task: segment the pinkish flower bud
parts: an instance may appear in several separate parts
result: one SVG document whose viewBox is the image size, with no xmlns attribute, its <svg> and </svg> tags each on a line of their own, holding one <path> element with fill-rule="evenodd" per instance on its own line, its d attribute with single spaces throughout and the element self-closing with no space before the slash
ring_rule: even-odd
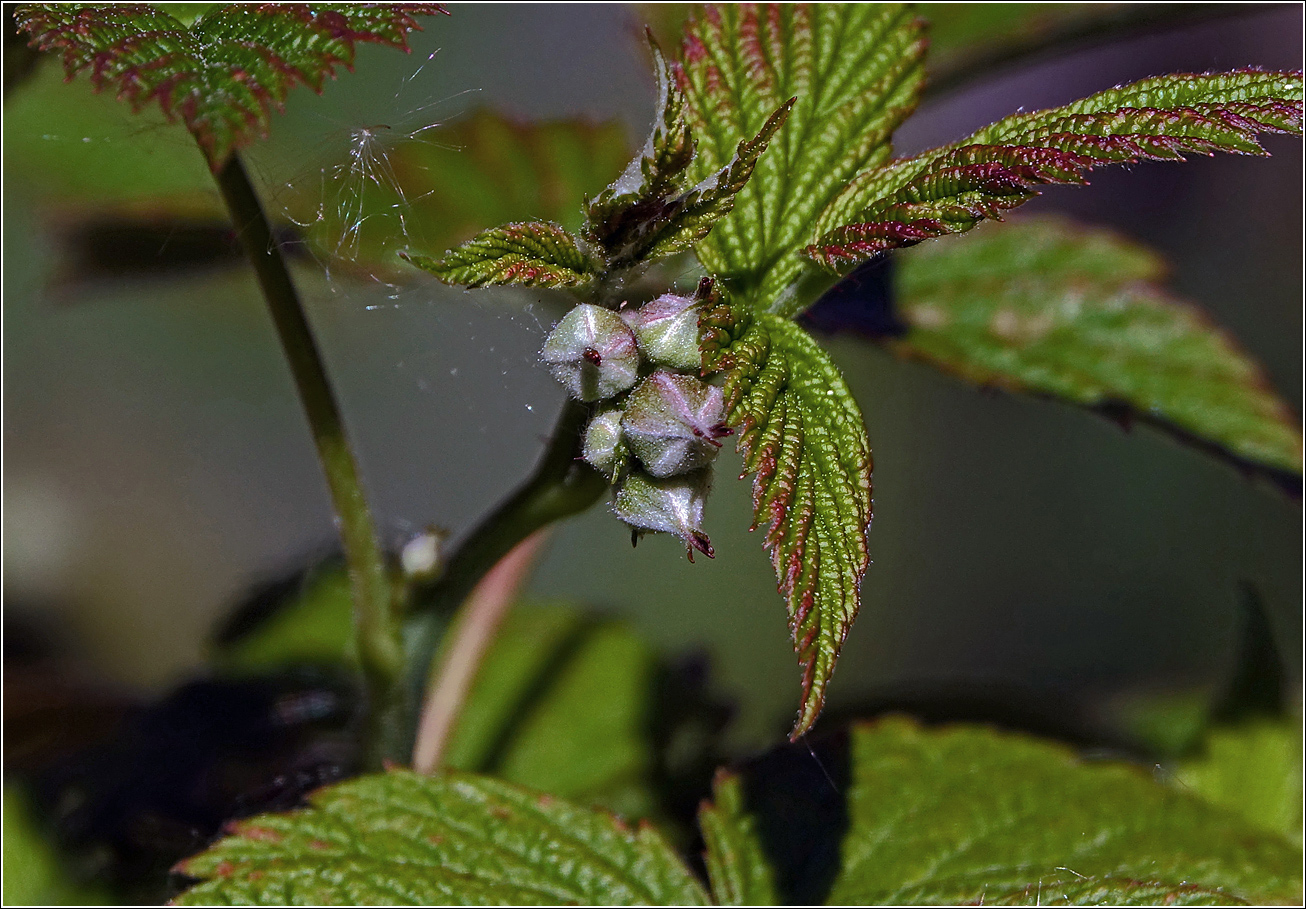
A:
<svg viewBox="0 0 1306 909">
<path fill-rule="evenodd" d="M 630 448 L 653 477 L 665 477 L 682 474 L 709 464 L 715 457 L 721 446 L 719 439 L 731 433 L 723 423 L 724 411 L 722 391 L 695 377 L 659 370 L 646 378 L 627 399 L 621 426 Z"/>
<path fill-rule="evenodd" d="M 629 458 L 629 450 L 622 434 L 621 423 L 622 413 L 620 409 L 613 408 L 598 412 L 591 420 L 584 435 L 582 455 L 585 461 L 594 467 L 610 479 L 614 479 L 623 469 Z"/>
<path fill-rule="evenodd" d="M 555 377 L 577 399 L 588 402 L 610 398 L 631 387 L 637 379 L 639 355 L 633 334 L 620 317 L 613 311 L 590 304 L 580 304 L 571 310 L 558 324 L 546 339 L 541 356 Z"/>
<path fill-rule="evenodd" d="M 708 538 L 701 530 L 704 503 L 711 486 L 711 467 L 665 479 L 655 478 L 637 470 L 623 480 L 619 487 L 613 509 L 615 515 L 638 531 L 666 532 L 678 537 L 685 543 L 691 562 L 694 549 L 712 558 L 714 553 Z"/>
<path fill-rule="evenodd" d="M 701 355 L 699 347 L 698 306 L 694 299 L 670 294 L 665 294 L 636 309 L 622 311 L 622 317 L 631 328 L 642 353 L 654 363 L 675 369 L 700 371 L 701 367 Z"/>
</svg>

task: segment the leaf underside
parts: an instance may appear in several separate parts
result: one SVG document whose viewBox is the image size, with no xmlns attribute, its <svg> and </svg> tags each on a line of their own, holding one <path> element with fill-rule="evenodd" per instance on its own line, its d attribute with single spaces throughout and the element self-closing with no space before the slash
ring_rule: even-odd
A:
<svg viewBox="0 0 1306 909">
<path fill-rule="evenodd" d="M 900 354 L 920 358 L 976 384 L 1040 393 L 1085 406 L 1125 405 L 1140 416 L 1178 429 L 1186 436 L 1217 446 L 1244 461 L 1299 475 L 1302 468 L 1302 438 L 1294 416 L 1270 387 L 1258 365 L 1194 306 L 1167 294 L 1159 284 L 1165 266 L 1155 255 L 1106 231 L 1077 228 L 1059 219 L 1042 218 L 984 227 L 964 243 L 929 243 L 902 255 L 897 272 L 898 317 L 910 328 L 904 336 L 886 342 Z"/>
<path fill-rule="evenodd" d="M 61 53 L 68 79 L 85 70 L 96 89 L 113 88 L 137 110 L 156 102 L 169 119 L 180 118 L 197 138 L 213 171 L 219 169 L 231 153 L 266 135 L 272 108 L 280 108 L 291 88 L 302 83 L 320 92 L 339 64 L 351 69 L 358 43 L 373 43 L 407 50 L 407 33 L 420 27 L 414 17 L 445 12 L 439 4 L 230 4 L 205 13 L 189 29 L 167 12 L 151 5 L 30 4 L 18 8 L 17 25 L 31 34 L 35 47 Z"/>
<path fill-rule="evenodd" d="M 461 246 L 448 251 L 440 261 L 412 253 L 400 253 L 408 261 L 434 274 L 446 283 L 477 287 L 489 285 L 519 285 L 543 287 L 570 287 L 586 283 L 599 274 L 599 267 L 570 234 L 557 225 L 545 222 L 532 222 L 503 225 L 483 232 Z"/>
<path fill-rule="evenodd" d="M 805 249 L 808 256 L 830 270 L 841 271 L 884 250 L 912 245 L 925 239 L 968 230 L 983 220 L 995 218 L 1036 196 L 1042 184 L 1083 184 L 1086 171 L 1101 164 L 1132 163 L 1141 159 L 1182 160 L 1185 153 L 1265 154 L 1257 139 L 1259 133 L 1301 133 L 1302 81 L 1301 73 L 1245 70 L 1227 73 L 1167 75 L 1104 91 L 1061 108 L 1013 115 L 984 128 L 960 142 L 869 170 L 851 181 L 818 222 L 819 239 Z"/>
<path fill-rule="evenodd" d="M 179 866 L 182 873 L 205 880 L 177 898 L 181 905 L 531 904 L 706 904 L 706 894 L 665 840 L 649 826 L 629 829 L 616 818 L 489 778 L 454 772 L 425 777 L 404 770 L 359 778 L 317 791 L 307 809 L 287 814 L 262 816 L 238 823 L 229 837 Z"/>
<path fill-rule="evenodd" d="M 891 719 L 853 731 L 853 785 L 849 795 L 850 824 L 842 849 L 842 867 L 828 899 L 831 905 L 916 903 L 953 904 L 996 901 L 1012 904 L 1080 903 L 1179 903 L 1300 902 L 1301 851 L 1281 836 L 1258 832 L 1232 814 L 1156 783 L 1143 768 L 1119 764 L 1085 763 L 1064 746 L 975 726 L 926 730 L 907 720 Z"/>
<path fill-rule="evenodd" d="M 921 84 L 925 42 L 921 23 L 904 4 L 772 4 L 710 6 L 687 26 L 679 75 L 700 152 L 690 170 L 699 181 L 728 163 L 739 143 L 757 135 L 772 112 L 789 98 L 797 97 L 786 123 L 736 199 L 734 210 L 695 248 L 706 269 L 726 282 L 735 297 L 755 308 L 793 316 L 782 293 L 806 266 L 800 252 L 812 239 L 811 227 L 822 210 L 858 172 L 889 160 L 891 132 L 913 111 Z"/>
<path fill-rule="evenodd" d="M 770 551 L 780 590 L 786 598 L 792 636 L 802 669 L 802 703 L 791 737 L 796 738 L 809 730 L 823 706 L 825 690 L 844 640 L 860 606 L 860 584 L 869 564 L 867 534 L 871 517 L 871 457 L 861 413 L 838 369 L 816 342 L 791 320 L 768 314 L 757 314 L 733 341 L 728 332 L 740 330 L 740 319 L 727 307 L 719 307 L 703 315 L 705 365 L 712 371 L 724 371 L 727 421 L 738 429 L 738 448 L 744 457 L 745 473 L 754 473 L 753 493 L 755 524 L 770 524 L 764 542 Z M 713 320 L 730 328 L 713 328 Z"/>
</svg>

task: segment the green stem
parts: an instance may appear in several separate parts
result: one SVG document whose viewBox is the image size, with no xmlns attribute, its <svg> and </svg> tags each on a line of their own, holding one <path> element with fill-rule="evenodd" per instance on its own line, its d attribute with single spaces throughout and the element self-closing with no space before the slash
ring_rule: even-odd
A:
<svg viewBox="0 0 1306 909">
<path fill-rule="evenodd" d="M 404 708 L 408 711 L 403 727 L 408 735 L 390 751 L 393 760 L 398 752 L 406 759 L 412 752 L 421 706 L 445 619 L 457 608 L 454 624 L 460 623 L 461 611 L 474 587 L 500 560 L 531 534 L 556 521 L 586 510 L 611 487 L 607 479 L 578 458 L 581 434 L 589 413 L 586 405 L 569 399 L 558 418 L 548 446 L 530 478 L 472 531 L 447 562 L 438 582 L 414 596 L 408 632 L 408 690 Z"/>
<path fill-rule="evenodd" d="M 291 277 L 258 198 L 239 157 L 234 154 L 214 176 L 242 244 L 254 268 L 294 378 L 329 487 L 350 579 L 360 663 L 368 690 L 371 722 L 369 748 L 378 749 L 394 735 L 390 728 L 398 721 L 404 657 L 398 622 L 401 600 L 400 589 L 392 580 L 365 497 L 358 469 L 324 365 Z M 379 767 L 379 749 L 371 763 Z"/>
</svg>

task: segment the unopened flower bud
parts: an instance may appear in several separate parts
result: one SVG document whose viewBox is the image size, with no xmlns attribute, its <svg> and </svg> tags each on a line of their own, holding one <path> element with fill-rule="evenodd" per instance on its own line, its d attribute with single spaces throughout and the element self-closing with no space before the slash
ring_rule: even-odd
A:
<svg viewBox="0 0 1306 909">
<path fill-rule="evenodd" d="M 698 318 L 699 309 L 694 299 L 670 294 L 665 294 L 636 309 L 624 311 L 621 316 L 632 329 L 641 352 L 655 363 L 675 369 L 698 371 L 701 367 Z"/>
<path fill-rule="evenodd" d="M 630 448 L 653 477 L 666 477 L 684 473 L 711 463 L 721 447 L 719 439 L 731 433 L 723 423 L 724 411 L 722 391 L 694 377 L 658 370 L 646 378 L 631 394 L 627 401 L 621 423 L 622 429 Z"/>
<path fill-rule="evenodd" d="M 632 386 L 636 382 L 639 357 L 633 333 L 615 312 L 592 304 L 580 304 L 571 310 L 558 324 L 546 339 L 541 356 L 555 377 L 577 399 L 588 402 L 610 398 Z"/>
<path fill-rule="evenodd" d="M 625 478 L 619 488 L 613 508 L 615 515 L 638 531 L 666 532 L 678 537 L 685 543 L 691 562 L 694 549 L 712 558 L 714 553 L 708 538 L 701 530 L 704 503 L 711 486 L 711 468 L 705 468 L 691 473 L 659 480 L 638 470 Z"/>
<path fill-rule="evenodd" d="M 621 430 L 621 422 L 622 412 L 615 407 L 598 413 L 591 419 L 584 436 L 582 455 L 585 461 L 611 479 L 614 479 L 624 466 L 629 457 L 629 451 Z"/>
</svg>

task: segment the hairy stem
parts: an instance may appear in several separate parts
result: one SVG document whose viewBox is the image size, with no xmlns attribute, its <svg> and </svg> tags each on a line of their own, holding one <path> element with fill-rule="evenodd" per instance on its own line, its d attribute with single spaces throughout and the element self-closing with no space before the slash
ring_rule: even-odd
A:
<svg viewBox="0 0 1306 909">
<path fill-rule="evenodd" d="M 437 583 L 415 595 L 408 630 L 408 697 L 405 703 L 410 713 L 403 725 L 411 737 L 396 742 L 390 756 L 396 760 L 413 752 L 418 722 L 416 707 L 422 703 L 445 616 L 468 601 L 469 595 L 484 576 L 523 540 L 557 520 L 580 513 L 597 501 L 609 487 L 609 480 L 578 458 L 582 428 L 588 415 L 587 406 L 569 399 L 558 419 L 548 445 L 529 480 L 475 528 L 450 557 Z"/>
<path fill-rule="evenodd" d="M 319 351 L 296 290 L 261 205 L 239 157 L 234 154 L 214 176 L 245 251 L 253 265 L 296 384 L 332 498 L 350 580 L 360 662 L 367 687 L 372 727 L 367 743 L 375 750 L 395 735 L 390 729 L 399 719 L 404 654 L 398 622 L 402 596 L 387 567 L 361 483 L 357 464 Z M 381 753 L 377 749 L 370 763 L 378 767 Z"/>
<path fill-rule="evenodd" d="M 413 769 L 420 773 L 430 773 L 439 767 L 465 701 L 491 643 L 543 545 L 549 531 L 545 529 L 536 532 L 517 545 L 480 580 L 459 611 L 445 635 L 446 645 L 433 675 L 431 687 L 421 716 L 412 758 Z"/>
</svg>

